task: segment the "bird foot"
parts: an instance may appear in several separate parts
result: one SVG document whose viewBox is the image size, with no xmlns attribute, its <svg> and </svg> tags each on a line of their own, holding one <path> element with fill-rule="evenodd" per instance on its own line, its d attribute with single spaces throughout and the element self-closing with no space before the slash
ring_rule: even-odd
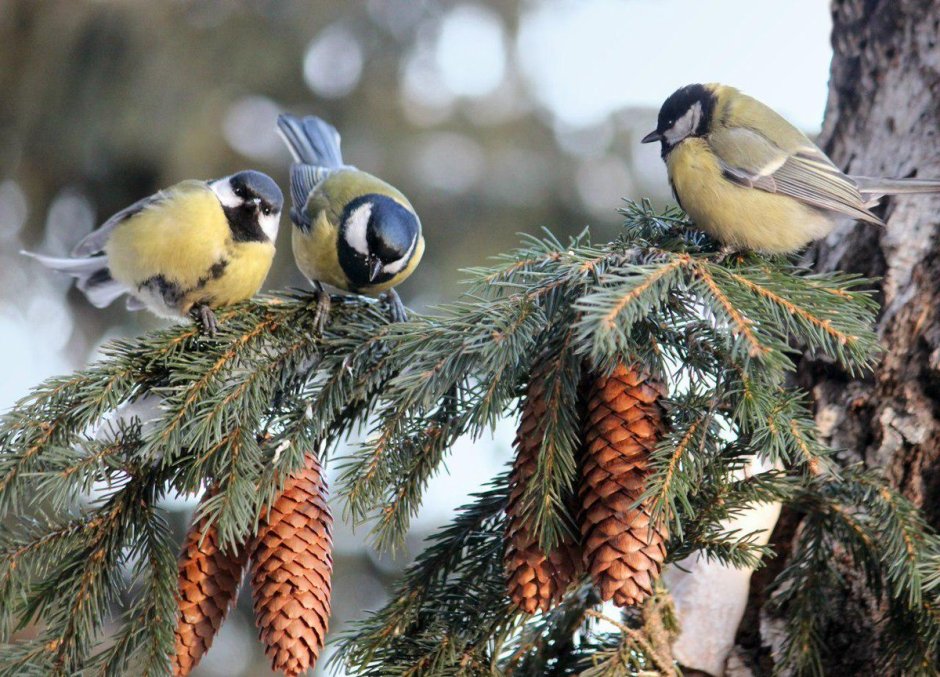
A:
<svg viewBox="0 0 940 677">
<path fill-rule="evenodd" d="M 317 299 L 316 309 L 314 315 L 314 325 L 318 334 L 322 334 L 328 324 L 331 307 L 331 298 L 330 293 L 321 286 L 317 285 L 316 291 Z"/>
<path fill-rule="evenodd" d="M 398 294 L 393 288 L 379 295 L 379 302 L 387 306 L 389 319 L 394 323 L 407 321 L 407 312 Z"/>
<path fill-rule="evenodd" d="M 715 259 L 715 263 L 722 264 L 736 259 L 735 263 L 742 264 L 747 250 L 737 247 L 729 245 L 725 245 L 721 249 Z"/>
<path fill-rule="evenodd" d="M 214 338 L 218 331 L 218 323 L 217 318 L 213 310 L 207 304 L 199 304 L 193 308 L 192 313 L 195 320 L 201 323 L 203 333 Z"/>
</svg>

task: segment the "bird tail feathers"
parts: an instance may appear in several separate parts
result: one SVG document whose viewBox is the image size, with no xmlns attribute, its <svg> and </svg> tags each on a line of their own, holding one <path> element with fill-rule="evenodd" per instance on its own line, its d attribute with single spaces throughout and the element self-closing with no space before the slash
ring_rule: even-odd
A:
<svg viewBox="0 0 940 677">
<path fill-rule="evenodd" d="M 108 267 L 108 258 L 103 255 L 88 257 L 55 257 L 22 250 L 22 254 L 32 257 L 47 268 L 69 275 L 77 280 L 76 287 L 85 294 L 94 307 L 103 308 L 109 305 L 122 295 L 129 291 L 126 287 L 112 277 Z"/>
<path fill-rule="evenodd" d="M 940 180 L 911 178 L 907 179 L 895 179 L 874 177 L 852 176 L 864 197 L 869 199 L 876 198 L 886 195 L 903 194 L 930 193 L 940 192 Z"/>
<path fill-rule="evenodd" d="M 280 114 L 277 120 L 277 127 L 280 134 L 285 141 L 294 159 L 298 163 L 331 169 L 342 167 L 343 163 L 340 147 L 341 140 L 338 132 L 332 125 L 315 116 L 308 116 L 301 118 L 287 114 Z"/>
</svg>

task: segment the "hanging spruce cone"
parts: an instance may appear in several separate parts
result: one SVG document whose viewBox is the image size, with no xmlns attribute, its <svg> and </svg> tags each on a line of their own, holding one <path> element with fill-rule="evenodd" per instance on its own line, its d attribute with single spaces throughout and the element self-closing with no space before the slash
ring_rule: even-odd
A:
<svg viewBox="0 0 940 677">
<path fill-rule="evenodd" d="M 308 454 L 306 467 L 290 478 L 261 525 L 252 557 L 251 579 L 255 617 L 266 653 L 271 660 L 273 669 L 289 676 L 300 675 L 315 664 L 326 636 L 330 611 L 332 560 L 332 516 L 327 503 L 327 487 L 316 455 Z"/>
<path fill-rule="evenodd" d="M 653 582 L 658 578 L 665 555 L 664 542 L 667 536 L 664 526 L 652 524 L 644 506 L 630 507 L 644 491 L 650 453 L 655 447 L 663 432 L 663 413 L 659 400 L 666 394 L 665 387 L 639 367 L 620 364 L 609 377 L 595 377 L 589 385 L 585 430 L 585 450 L 581 484 L 583 560 L 604 600 L 613 599 L 618 606 L 638 605 L 652 593 Z"/>
<path fill-rule="evenodd" d="M 179 613 L 175 635 L 175 649 L 171 661 L 173 673 L 176 677 L 184 677 L 189 674 L 209 648 L 224 619 L 235 600 L 247 561 L 248 548 L 242 547 L 238 552 L 225 552 L 219 549 L 216 530 L 203 519 L 194 522 L 186 536 L 179 562 Z"/>
<path fill-rule="evenodd" d="M 508 593 L 515 606 L 527 613 L 533 614 L 538 610 L 546 611 L 560 600 L 566 588 L 578 574 L 579 557 L 572 541 L 562 542 L 556 550 L 546 554 L 539 545 L 537 536 L 532 532 L 522 510 L 521 500 L 531 477 L 535 474 L 546 422 L 545 378 L 533 373 L 527 392 L 515 441 L 516 457 L 510 480 L 510 494 L 506 509 L 509 520 L 507 525 L 505 563 L 508 580 Z"/>
</svg>

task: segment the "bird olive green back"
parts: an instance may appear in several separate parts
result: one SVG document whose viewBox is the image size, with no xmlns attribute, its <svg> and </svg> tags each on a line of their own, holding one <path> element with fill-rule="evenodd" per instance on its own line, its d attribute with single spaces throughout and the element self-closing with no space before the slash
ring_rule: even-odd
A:
<svg viewBox="0 0 940 677">
<path fill-rule="evenodd" d="M 724 127 L 744 127 L 758 132 L 771 140 L 783 150 L 792 153 L 807 149 L 817 148 L 807 136 L 768 106 L 730 86 L 713 83 L 705 86 L 716 94 L 717 100 L 713 125 Z"/>
<path fill-rule="evenodd" d="M 338 229 L 341 225 L 343 208 L 352 200 L 367 194 L 377 194 L 386 196 L 405 206 L 409 210 L 414 211 L 412 205 L 404 195 L 391 185 L 368 173 L 350 167 L 338 170 L 331 174 L 312 191 L 305 207 L 305 212 L 314 220 L 319 211 L 326 210 L 331 223 Z"/>
<path fill-rule="evenodd" d="M 832 163 L 830 159 L 801 132 L 769 107 L 731 87 L 712 84 L 708 88 L 717 96 L 712 128 L 707 137 L 708 145 L 718 158 L 726 177 L 749 187 L 790 196 L 816 207 L 874 223 L 881 223 L 880 219 L 868 210 L 855 182 Z"/>
</svg>

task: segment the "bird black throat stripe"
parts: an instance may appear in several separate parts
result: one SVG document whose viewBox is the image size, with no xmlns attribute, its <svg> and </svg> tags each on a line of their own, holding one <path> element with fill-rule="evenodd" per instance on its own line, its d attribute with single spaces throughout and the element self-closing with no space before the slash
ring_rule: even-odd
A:
<svg viewBox="0 0 940 677">
<path fill-rule="evenodd" d="M 259 224 L 257 211 L 247 206 L 222 207 L 227 218 L 232 234 L 233 240 L 237 242 L 267 241 L 267 237 Z"/>
</svg>

